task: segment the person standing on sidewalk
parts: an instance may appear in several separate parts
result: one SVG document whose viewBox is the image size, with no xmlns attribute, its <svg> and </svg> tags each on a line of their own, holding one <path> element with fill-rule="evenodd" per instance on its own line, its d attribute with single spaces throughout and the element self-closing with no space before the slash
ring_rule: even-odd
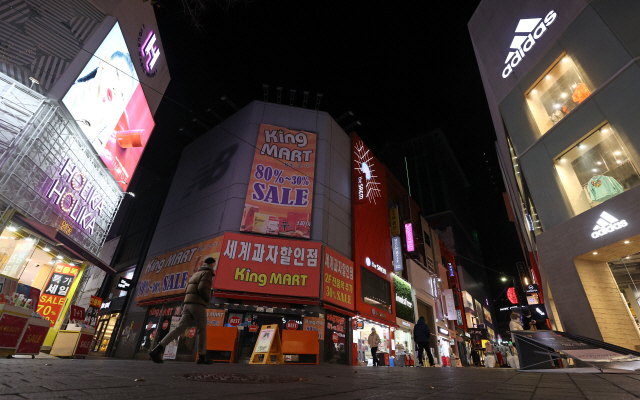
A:
<svg viewBox="0 0 640 400">
<path fill-rule="evenodd" d="M 197 330 L 199 355 L 198 354 L 197 364 L 210 364 L 214 363 L 206 357 L 206 329 L 207 323 L 206 308 L 212 296 L 211 291 L 212 282 L 214 274 L 213 271 L 214 258 L 209 257 L 193 276 L 189 280 L 185 291 L 186 295 L 184 300 L 182 317 L 177 327 L 166 335 L 156 347 L 150 352 L 150 356 L 153 362 L 162 364 L 163 360 L 164 348 L 170 343 L 184 333 L 186 329 L 195 325 Z"/>
<path fill-rule="evenodd" d="M 377 357 L 377 352 L 378 346 L 381 342 L 381 340 L 379 336 L 376 332 L 375 327 L 372 327 L 372 329 L 371 333 L 368 338 L 368 343 L 370 347 L 373 360 L 373 366 L 379 366 L 379 365 Z"/>
<path fill-rule="evenodd" d="M 430 330 L 428 326 L 425 321 L 424 317 L 421 316 L 418 321 L 414 327 L 414 339 L 418 346 L 419 366 L 423 366 L 423 349 L 426 349 L 426 353 L 429 361 L 429 366 L 435 366 L 434 362 L 429 345 L 430 334 Z"/>
</svg>

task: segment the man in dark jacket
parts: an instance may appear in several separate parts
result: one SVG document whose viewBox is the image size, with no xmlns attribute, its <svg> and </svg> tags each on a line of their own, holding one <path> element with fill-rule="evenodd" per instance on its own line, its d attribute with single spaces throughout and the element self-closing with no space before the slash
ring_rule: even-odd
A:
<svg viewBox="0 0 640 400">
<path fill-rule="evenodd" d="M 185 291 L 186 295 L 184 300 L 182 317 L 177 327 L 166 335 L 158 345 L 150 352 L 150 356 L 153 361 L 157 363 L 163 363 L 164 348 L 170 343 L 184 333 L 186 329 L 195 325 L 197 330 L 199 354 L 197 364 L 211 364 L 213 361 L 208 360 L 206 354 L 206 329 L 207 323 L 206 308 L 211 298 L 211 290 L 213 275 L 213 266 L 215 259 L 209 257 L 193 276 L 189 280 Z"/>
<path fill-rule="evenodd" d="M 430 330 L 428 326 L 425 322 L 424 317 L 420 317 L 418 321 L 414 327 L 414 339 L 418 347 L 419 366 L 422 366 L 423 360 L 423 349 L 426 349 L 426 353 L 428 357 L 430 367 L 431 366 L 435 366 L 434 362 L 429 345 L 430 334 Z"/>
</svg>

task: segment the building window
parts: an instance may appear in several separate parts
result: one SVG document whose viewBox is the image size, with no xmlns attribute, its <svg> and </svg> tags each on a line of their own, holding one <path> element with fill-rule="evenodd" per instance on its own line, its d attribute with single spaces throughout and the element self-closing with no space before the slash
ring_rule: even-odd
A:
<svg viewBox="0 0 640 400">
<path fill-rule="evenodd" d="M 567 195 L 575 213 L 578 214 L 636 186 L 640 182 L 640 178 L 635 167 L 611 126 L 607 123 L 573 147 L 569 149 L 555 160 L 555 166 Z"/>
<path fill-rule="evenodd" d="M 389 281 L 362 267 L 361 268 L 361 283 L 362 301 L 367 304 L 389 312 L 391 312 L 391 285 Z"/>
<path fill-rule="evenodd" d="M 525 96 L 530 109 L 541 133 L 545 133 L 582 102 L 591 95 L 591 90 L 587 85 L 570 57 L 565 55 L 543 76 Z"/>
<path fill-rule="evenodd" d="M 428 231 L 423 231 L 423 232 L 425 243 L 427 246 L 431 247 L 431 240 L 430 235 L 426 232 Z"/>
</svg>

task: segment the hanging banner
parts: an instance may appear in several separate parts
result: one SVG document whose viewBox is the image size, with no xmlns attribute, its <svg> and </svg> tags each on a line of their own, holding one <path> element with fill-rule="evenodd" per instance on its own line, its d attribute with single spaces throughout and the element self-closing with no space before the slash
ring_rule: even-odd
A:
<svg viewBox="0 0 640 400">
<path fill-rule="evenodd" d="M 55 265 L 53 272 L 50 277 L 41 296 L 38 304 L 37 311 L 40 315 L 49 321 L 51 326 L 54 326 L 60 315 L 65 304 L 69 290 L 80 270 L 79 267 L 61 263 Z"/>
<path fill-rule="evenodd" d="M 445 310 L 447 314 L 447 320 L 457 320 L 454 298 L 453 289 L 446 289 L 442 291 L 444 299 L 445 305 Z"/>
<path fill-rule="evenodd" d="M 354 263 L 350 260 L 324 245 L 323 295 L 322 296 L 323 300 L 345 308 L 350 310 L 354 310 Z"/>
<path fill-rule="evenodd" d="M 400 234 L 400 229 L 399 214 L 398 205 L 394 204 L 393 203 L 390 207 L 390 217 L 391 235 L 394 236 L 399 236 Z"/>
<path fill-rule="evenodd" d="M 227 232 L 224 237 L 223 251 L 220 255 L 213 289 L 245 292 L 319 298 L 320 271 L 319 258 L 321 250 L 321 243 L 287 239 L 280 239 L 246 234 L 232 233 Z"/>
<path fill-rule="evenodd" d="M 399 236 L 393 236 L 392 239 L 392 247 L 393 259 L 394 271 L 402 271 L 403 269 L 402 259 L 401 244 L 401 240 Z"/>
<path fill-rule="evenodd" d="M 97 326 L 98 319 L 102 303 L 102 298 L 97 297 L 95 296 L 91 296 L 89 306 L 85 314 L 85 324 L 90 326 L 94 328 Z"/>
<path fill-rule="evenodd" d="M 259 132 L 240 231 L 305 238 L 310 239 L 313 189 L 316 153 L 316 133 L 298 131 L 270 125 L 262 124 Z"/>
<path fill-rule="evenodd" d="M 202 242 L 173 251 L 151 259 L 147 260 L 143 269 L 138 286 L 136 301 L 148 300 L 152 298 L 183 294 L 189 279 L 203 264 L 205 259 L 212 257 L 218 260 L 224 236 L 220 236 Z"/>
</svg>

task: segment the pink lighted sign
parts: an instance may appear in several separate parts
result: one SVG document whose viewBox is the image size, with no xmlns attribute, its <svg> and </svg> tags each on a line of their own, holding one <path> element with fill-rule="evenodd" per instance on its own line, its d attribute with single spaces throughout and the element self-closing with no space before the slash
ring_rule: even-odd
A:
<svg viewBox="0 0 640 400">
<path fill-rule="evenodd" d="M 150 31 L 146 39 L 142 45 L 141 49 L 143 56 L 147 57 L 145 63 L 146 71 L 151 72 L 156 62 L 160 55 L 160 51 L 155 44 L 156 42 L 156 36 L 154 32 Z"/>
<path fill-rule="evenodd" d="M 406 223 L 405 226 L 405 230 L 407 247 L 407 251 L 412 253 L 415 249 L 414 244 L 413 233 L 412 224 L 410 223 Z"/>
</svg>

